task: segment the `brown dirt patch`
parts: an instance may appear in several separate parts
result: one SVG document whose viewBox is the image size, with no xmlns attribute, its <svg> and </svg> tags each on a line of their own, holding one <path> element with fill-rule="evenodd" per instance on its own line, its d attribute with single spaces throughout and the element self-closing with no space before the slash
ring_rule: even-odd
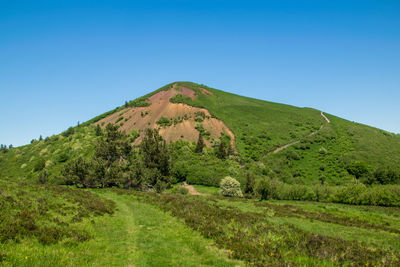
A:
<svg viewBox="0 0 400 267">
<path fill-rule="evenodd" d="M 100 125 L 109 123 L 121 125 L 120 129 L 128 133 L 133 130 L 139 130 L 141 135 L 146 128 L 159 128 L 159 132 L 167 142 L 171 142 L 181 140 L 185 140 L 193 142 L 197 141 L 199 133 L 195 128 L 197 123 L 195 120 L 195 112 L 203 112 L 206 116 L 202 124 L 205 130 L 210 131 L 210 138 L 204 140 L 206 145 L 210 146 L 213 139 L 220 139 L 221 133 L 225 133 L 231 136 L 232 145 L 234 145 L 235 136 L 231 130 L 225 125 L 223 121 L 213 118 L 207 109 L 195 107 L 180 103 L 172 103 L 168 100 L 178 94 L 181 94 L 188 97 L 195 98 L 195 92 L 191 89 L 184 87 L 174 85 L 169 91 L 161 91 L 148 98 L 152 105 L 145 107 L 132 107 L 126 108 L 107 117 L 96 123 Z M 165 117 L 177 121 L 170 126 L 162 127 L 156 123 L 161 117 Z M 137 145 L 141 140 L 141 136 L 135 142 Z"/>
<path fill-rule="evenodd" d="M 188 193 L 191 195 L 209 195 L 207 194 L 201 193 L 196 190 L 193 186 L 189 185 L 185 182 L 184 183 L 182 186 L 183 187 L 187 189 L 188 189 Z"/>
</svg>

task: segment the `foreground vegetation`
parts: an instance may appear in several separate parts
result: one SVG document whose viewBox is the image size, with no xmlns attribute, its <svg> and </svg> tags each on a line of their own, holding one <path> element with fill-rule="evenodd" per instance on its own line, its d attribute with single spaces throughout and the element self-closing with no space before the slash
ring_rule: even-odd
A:
<svg viewBox="0 0 400 267">
<path fill-rule="evenodd" d="M 141 266 L 214 266 L 241 266 L 240 262 L 228 260 L 228 256 L 212 246 L 210 241 L 204 238 L 198 233 L 185 226 L 177 219 L 172 217 L 153 206 L 140 202 L 128 196 L 117 195 L 111 192 L 101 191 L 91 192 L 84 190 L 55 186 L 44 186 L 26 183 L 11 185 L 7 182 L 7 186 L 2 182 L 0 225 L 0 266 L 126 266 L 130 265 Z"/>
<path fill-rule="evenodd" d="M 370 211 L 380 218 L 372 223 L 368 221 L 368 212 L 361 212 L 358 208 L 347 209 L 346 214 L 337 215 L 328 210 L 323 212 L 312 212 L 299 207 L 277 203 L 263 203 L 240 199 L 229 199 L 218 197 L 210 197 L 206 198 L 177 195 L 155 195 L 132 193 L 140 200 L 157 206 L 184 220 L 185 224 L 202 233 L 205 237 L 213 239 L 218 247 L 227 251 L 234 258 L 259 266 L 271 265 L 275 266 L 298 265 L 340 265 L 363 266 L 371 265 L 394 266 L 400 264 L 399 251 L 400 247 L 396 240 L 399 236 L 399 227 L 398 215 L 394 209 L 393 214 L 388 216 L 378 208 Z M 337 211 L 344 208 L 340 206 L 335 207 Z M 337 233 L 342 233 L 341 238 L 337 238 Z M 128 194 L 133 194 L 125 191 L 119 193 Z M 385 237 L 387 242 L 381 242 Z M 357 219 L 352 216 L 362 217 Z M 334 229 L 328 233 L 328 229 Z"/>
<path fill-rule="evenodd" d="M 1 219 L 0 265 L 11 266 L 84 266 L 88 265 L 103 266 L 107 265 L 124 266 L 131 264 L 137 266 L 244 266 L 249 264 L 257 266 L 311 266 L 397 266 L 400 262 L 400 209 L 394 208 L 355 206 L 307 202 L 259 201 L 237 198 L 222 197 L 215 188 L 196 186 L 198 190 L 212 195 L 200 196 L 191 196 L 180 190 L 173 190 L 160 194 L 118 189 L 95 189 L 90 191 L 56 186 L 46 186 L 30 184 L 18 184 L 6 187 L 3 183 L 1 199 L 2 208 L 15 202 L 10 198 L 23 190 L 25 197 L 17 200 L 31 216 L 24 223 L 33 222 L 40 228 L 46 226 L 46 230 L 38 234 L 35 228 L 20 224 L 20 212 L 8 210 Z M 5 222 L 15 221 L 21 231 L 13 238 L 8 238 L 5 231 L 11 227 Z M 46 200 L 40 209 L 47 207 L 48 216 L 40 215 L 35 204 L 43 196 Z M 72 234 L 59 235 L 55 229 Z M 66 203 L 64 209 L 59 208 L 59 203 Z"/>
</svg>

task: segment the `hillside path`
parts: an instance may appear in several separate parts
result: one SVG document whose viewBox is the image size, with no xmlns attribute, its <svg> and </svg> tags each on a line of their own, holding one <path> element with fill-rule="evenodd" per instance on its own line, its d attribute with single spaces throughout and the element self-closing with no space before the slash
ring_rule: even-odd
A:
<svg viewBox="0 0 400 267">
<path fill-rule="evenodd" d="M 199 192 L 192 186 L 186 183 L 186 181 L 185 181 L 182 186 L 183 187 L 187 189 L 188 189 L 190 195 L 206 195 L 208 194 L 204 194 Z"/>
<path fill-rule="evenodd" d="M 294 141 L 279 147 L 272 151 L 266 155 L 275 154 L 289 147 L 298 143 L 300 143 L 301 140 L 298 140 Z M 323 127 L 325 125 L 321 125 L 320 129 L 316 131 L 314 131 L 307 135 L 308 136 L 312 136 L 319 132 Z M 328 124 L 330 124 L 330 120 L 326 117 L 324 113 L 321 110 L 321 116 L 325 119 Z"/>
</svg>

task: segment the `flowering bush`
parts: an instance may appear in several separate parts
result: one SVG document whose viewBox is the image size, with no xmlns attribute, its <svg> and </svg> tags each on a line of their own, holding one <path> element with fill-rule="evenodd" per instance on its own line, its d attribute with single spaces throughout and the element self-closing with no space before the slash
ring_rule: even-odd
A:
<svg viewBox="0 0 400 267">
<path fill-rule="evenodd" d="M 222 179 L 220 183 L 221 193 L 223 196 L 238 197 L 243 197 L 243 195 L 240 187 L 240 183 L 235 179 L 231 177 L 228 176 L 223 179 Z"/>
</svg>

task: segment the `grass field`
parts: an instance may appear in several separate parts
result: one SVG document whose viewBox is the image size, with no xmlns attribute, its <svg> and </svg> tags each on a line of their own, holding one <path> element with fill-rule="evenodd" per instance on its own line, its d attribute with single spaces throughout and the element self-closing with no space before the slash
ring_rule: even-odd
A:
<svg viewBox="0 0 400 267">
<path fill-rule="evenodd" d="M 177 219 L 155 207 L 145 203 L 137 201 L 135 196 L 118 195 L 110 191 L 95 191 L 101 198 L 113 201 L 117 207 L 113 213 L 100 216 L 91 216 L 85 217 L 79 222 L 64 227 L 68 229 L 75 229 L 84 233 L 88 236 L 87 240 L 74 240 L 74 236 L 70 237 L 64 237 L 50 244 L 42 244 L 35 236 L 25 232 L 19 236 L 18 240 L 6 240 L 0 243 L 0 265 L 7 266 L 241 266 L 241 263 L 230 259 L 226 255 L 212 245 L 212 241 L 204 238 L 198 233 L 186 226 Z M 8 186 L 8 190 L 3 191 L 2 196 L 18 193 L 18 188 Z M 31 184 L 30 189 L 37 194 L 45 195 L 46 191 Z M 65 221 L 69 221 L 69 214 L 59 214 L 55 217 Z M 94 195 L 89 192 L 65 188 L 65 190 L 77 191 L 81 194 Z M 34 206 L 27 209 L 37 218 Z M 57 199 L 48 199 L 53 205 L 57 203 Z M 50 213 L 56 212 L 56 209 L 49 205 Z M 3 226 L 0 238 L 8 228 Z M 35 199 L 32 194 L 29 198 Z M 9 211 L 8 216 L 13 216 Z M 32 228 L 25 231 L 33 231 Z M 4 223 L 3 217 L 0 221 Z M 7 203 L 2 199 L 3 203 Z"/>
<path fill-rule="evenodd" d="M 7 266 L 189 266 L 244 266 L 250 264 L 258 266 L 273 265 L 366 266 L 396 266 L 400 260 L 400 208 L 369 207 L 324 203 L 285 201 L 261 201 L 220 197 L 216 187 L 195 186 L 196 190 L 209 195 L 197 196 L 164 193 L 158 194 L 116 189 L 86 191 L 65 187 L 15 183 L 2 182 L 1 203 L 2 208 L 1 221 L 0 265 Z M 17 224 L 19 231 L 11 238 L 6 238 L 11 221 L 18 221 L 22 210 L 30 215 L 37 227 L 27 227 L 21 223 Z M 47 232 L 37 231 L 46 226 Z M 58 231 L 65 234 L 54 235 Z"/>
</svg>

